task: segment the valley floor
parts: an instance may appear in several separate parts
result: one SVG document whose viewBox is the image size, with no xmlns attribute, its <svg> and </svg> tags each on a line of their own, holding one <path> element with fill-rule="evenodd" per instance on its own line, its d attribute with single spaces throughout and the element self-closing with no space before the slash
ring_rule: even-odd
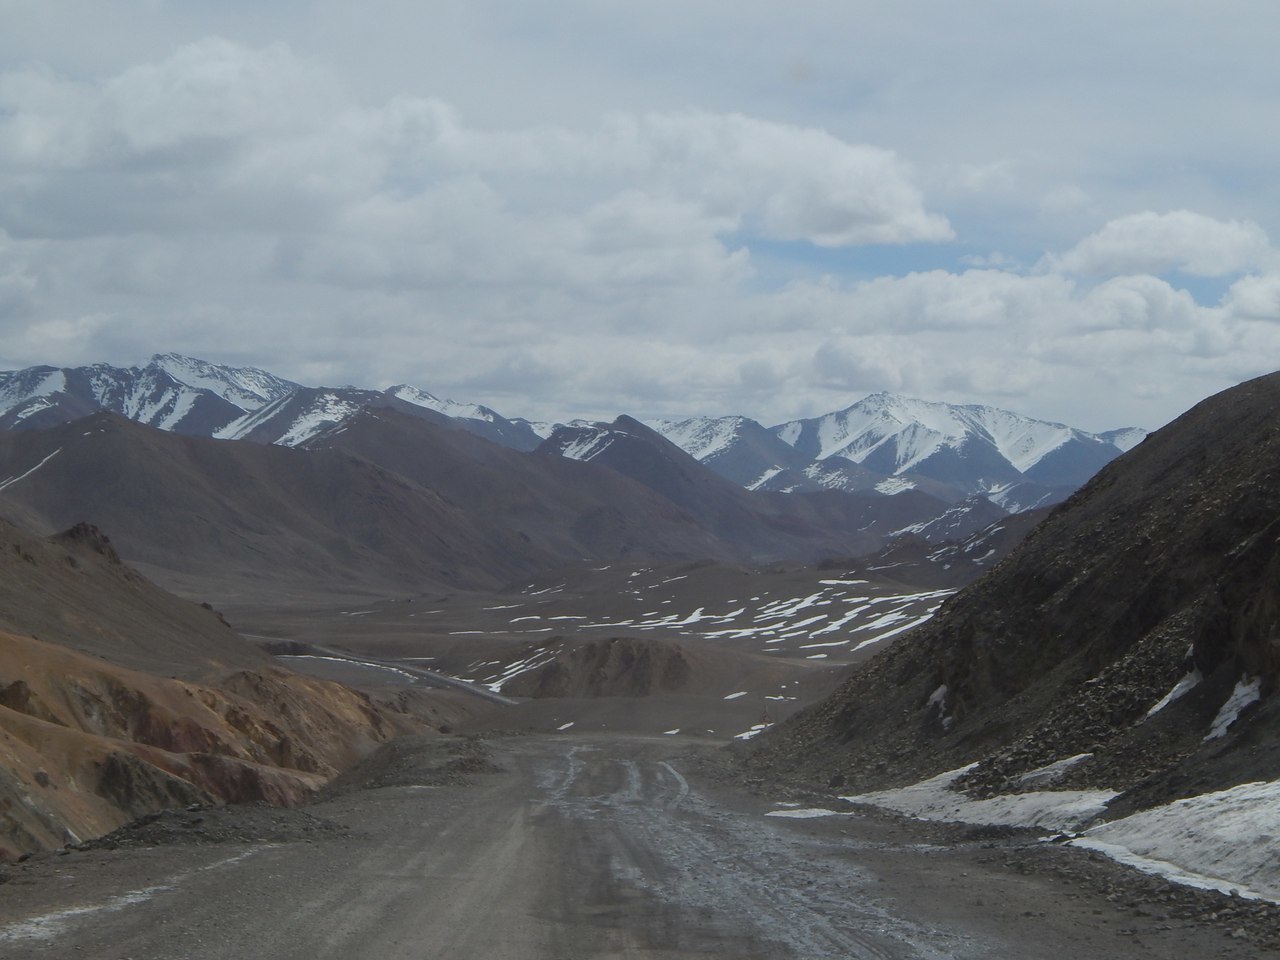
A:
<svg viewBox="0 0 1280 960">
<path fill-rule="evenodd" d="M 38 856 L 0 871 L 0 955 L 15 960 L 74 957 L 149 960 L 395 958 L 732 958 L 736 960 L 852 958 L 1209 958 L 1280 956 L 1259 944 L 1256 931 L 1231 920 L 1229 900 L 1217 922 L 1181 917 L 1156 882 L 1015 831 L 917 823 L 874 813 L 811 820 L 766 815 L 788 808 L 741 791 L 724 772 L 723 751 L 715 744 L 678 737 L 567 734 L 397 741 L 346 775 L 306 813 L 255 808 L 177 812 L 94 848 Z"/>
</svg>

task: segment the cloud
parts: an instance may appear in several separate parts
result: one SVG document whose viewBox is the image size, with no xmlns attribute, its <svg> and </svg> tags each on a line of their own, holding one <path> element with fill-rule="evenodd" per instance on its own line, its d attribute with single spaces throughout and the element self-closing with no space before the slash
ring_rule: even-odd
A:
<svg viewBox="0 0 1280 960">
<path fill-rule="evenodd" d="M 845 57 L 844 40 L 780 48 L 757 10 L 742 12 L 782 76 L 798 56 L 813 67 L 803 105 L 778 99 L 761 73 L 759 103 L 722 77 L 721 92 L 655 77 L 648 41 L 665 50 L 669 24 L 636 7 L 635 83 L 584 90 L 578 63 L 564 59 L 566 35 L 523 11 L 483 59 L 433 43 L 429 58 L 410 29 L 397 38 L 401 85 L 389 91 L 318 58 L 311 34 L 290 44 L 198 38 L 141 61 L 131 52 L 109 72 L 30 66 L 0 78 L 0 334 L 8 363 L 137 361 L 162 348 L 268 367 L 305 382 L 412 383 L 519 415 L 742 413 L 773 421 L 835 409 L 876 388 L 964 402 L 987 402 L 1088 427 L 1160 423 L 1208 392 L 1265 369 L 1280 352 L 1280 268 L 1260 222 L 1232 220 L 1205 190 L 1203 212 L 1116 192 L 1117 172 L 1070 165 L 1059 147 L 1081 124 L 1043 106 L 1044 78 L 1003 102 L 1008 71 L 963 75 L 913 99 L 934 61 L 918 57 L 900 71 L 867 40 L 865 61 Z M 1186 274 L 1224 278 L 1221 303 L 1199 303 L 1186 286 Z M 450 44 L 494 32 L 493 15 L 471 5 L 467 29 L 448 34 Z M 494 51 L 524 55 L 511 72 L 541 89 L 518 89 L 491 69 Z M 974 60 L 931 22 L 922 41 Z M 604 47 L 592 52 L 591 76 L 617 80 Z M 1125 202 L 1175 212 L 1113 217 L 1118 195 Z M 705 32 L 691 50 L 722 27 L 702 9 L 689 12 Z M 745 70 L 728 49 L 714 54 L 731 79 Z M 753 261 L 752 249 L 785 248 L 790 260 Z M 855 16 L 834 3 L 822 8 L 835 27 Z M 393 22 L 407 25 L 423 14 L 405 3 Z M 918 20 L 890 11 L 873 16 L 913 28 Z M 326 3 L 328 30 L 350 18 Z M 893 274 L 875 275 L 890 246 Z M 991 98 L 990 113 L 959 109 Z M 911 267 L 927 244 L 929 270 Z M 987 137 L 1002 116 L 1020 121 Z M 592 37 L 616 28 L 596 17 Z M 467 60 L 469 73 L 435 72 Z"/>
<path fill-rule="evenodd" d="M 256 135 L 282 136 L 312 120 L 331 89 L 319 71 L 293 55 L 286 45 L 274 44 L 255 51 L 213 36 L 181 47 L 163 61 L 133 67 L 102 83 L 77 81 L 33 69 L 0 77 L 0 101 L 11 113 L 0 126 L 0 157 L 28 167 L 82 169 L 145 164 L 173 167 L 217 162 L 227 149 L 245 144 Z"/>
<path fill-rule="evenodd" d="M 1163 214 L 1144 212 L 1113 220 L 1061 256 L 1051 259 L 1052 269 L 1081 275 L 1114 276 L 1129 273 L 1165 274 L 1173 270 L 1204 277 L 1220 277 L 1252 270 L 1275 262 L 1275 254 L 1263 229 L 1252 221 L 1221 221 L 1186 209 Z"/>
<path fill-rule="evenodd" d="M 36 305 L 37 279 L 26 259 L 4 230 L 0 229 L 0 324 L 28 317 L 34 312 Z"/>
</svg>

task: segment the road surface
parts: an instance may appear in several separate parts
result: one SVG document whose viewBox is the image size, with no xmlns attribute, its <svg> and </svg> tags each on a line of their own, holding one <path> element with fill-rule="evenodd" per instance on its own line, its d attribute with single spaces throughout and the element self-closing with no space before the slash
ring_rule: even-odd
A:
<svg viewBox="0 0 1280 960">
<path fill-rule="evenodd" d="M 423 960 L 576 960 L 588 958 L 730 958 L 737 960 L 824 960 L 828 958 L 1055 958 L 1256 957 L 1265 955 L 1216 931 L 1134 919 L 1134 911 L 1051 871 L 1024 873 L 1011 850 L 1025 839 L 940 843 L 936 829 L 869 815 L 795 820 L 764 815 L 775 807 L 718 780 L 703 748 L 677 737 L 594 737 L 566 735 L 492 739 L 488 760 L 442 780 L 442 740 L 426 741 L 309 812 L 346 826 L 345 831 L 287 842 L 227 843 L 70 852 L 21 865 L 0 888 L 0 955 L 8 960 L 87 958 L 118 960 Z"/>
</svg>

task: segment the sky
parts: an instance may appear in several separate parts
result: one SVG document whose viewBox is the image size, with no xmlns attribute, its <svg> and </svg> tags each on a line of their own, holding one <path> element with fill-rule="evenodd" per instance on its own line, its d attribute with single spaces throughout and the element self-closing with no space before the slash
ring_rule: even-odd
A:
<svg viewBox="0 0 1280 960">
<path fill-rule="evenodd" d="M 306 384 L 384 387 L 400 382 L 532 420 L 742 414 L 769 424 L 843 408 L 873 391 L 998 407 L 1091 430 L 1162 425 L 1204 397 L 1280 366 L 1280 61 L 1274 53 L 1280 10 L 1271 0 L 1084 0 L 1054 5 L 1018 0 L 789 0 L 541 0 L 0 0 L 0 369 L 99 362 L 132 365 L 169 350 L 223 363 L 258 366 Z"/>
</svg>

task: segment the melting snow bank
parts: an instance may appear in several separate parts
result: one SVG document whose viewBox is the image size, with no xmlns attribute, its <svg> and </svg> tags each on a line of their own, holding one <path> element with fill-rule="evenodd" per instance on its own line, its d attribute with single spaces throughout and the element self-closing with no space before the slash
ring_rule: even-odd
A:
<svg viewBox="0 0 1280 960">
<path fill-rule="evenodd" d="M 1280 785 L 1280 781 L 1251 783 L 1179 801 L 1091 827 L 1069 841 L 1072 845 L 1095 851 L 1147 873 L 1195 887 L 1280 903 Z M 874 805 L 919 819 L 1034 828 L 1074 833 L 1105 810 L 1115 792 L 1046 790 L 974 800 L 950 789 L 954 781 L 971 767 L 964 767 L 904 788 L 843 797 L 848 802 Z"/>
<path fill-rule="evenodd" d="M 1280 901 L 1280 846 L 1275 842 L 1280 829 L 1280 781 L 1251 783 L 1178 801 L 1089 829 L 1072 844 L 1101 852 L 1133 867 L 1187 885 L 1226 892 L 1236 890 L 1241 896 Z"/>
<path fill-rule="evenodd" d="M 952 783 L 961 775 L 971 769 L 971 764 L 904 788 L 844 797 L 847 802 L 874 805 L 923 820 L 943 820 L 985 825 L 1006 825 L 1044 829 L 1059 832 L 1074 831 L 1104 811 L 1107 803 L 1118 794 L 1111 791 L 1040 791 L 974 800 L 951 789 Z"/>
<path fill-rule="evenodd" d="M 812 819 L 833 816 L 840 816 L 840 812 L 821 808 L 808 808 L 804 809 L 783 809 L 767 812 L 764 816 L 797 819 Z"/>
</svg>

